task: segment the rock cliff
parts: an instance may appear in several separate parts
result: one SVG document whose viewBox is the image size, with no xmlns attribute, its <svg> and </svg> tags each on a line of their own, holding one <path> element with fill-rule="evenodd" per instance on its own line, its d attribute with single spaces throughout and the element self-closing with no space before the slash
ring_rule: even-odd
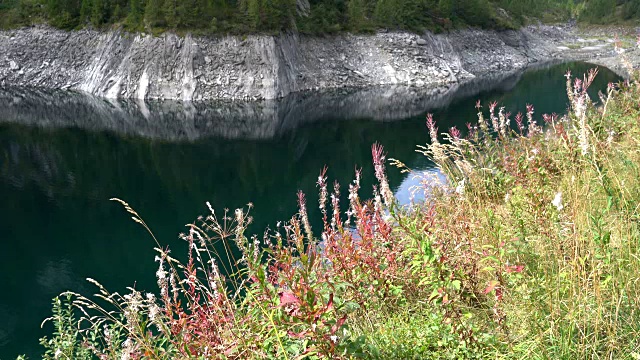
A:
<svg viewBox="0 0 640 360">
<path fill-rule="evenodd" d="M 107 98 L 168 99 L 191 101 L 219 99 L 275 99 L 300 91 L 336 88 L 366 87 L 380 85 L 407 85 L 418 88 L 430 88 L 465 82 L 476 77 L 522 69 L 533 62 L 544 61 L 564 56 L 558 47 L 569 35 L 567 29 L 560 27 L 538 26 L 512 31 L 461 30 L 443 34 L 426 33 L 422 35 L 394 32 L 381 32 L 371 35 L 355 35 L 347 34 L 323 37 L 311 37 L 296 34 L 212 37 L 180 36 L 168 33 L 160 36 L 127 33 L 119 31 L 100 32 L 92 30 L 68 32 L 45 27 L 36 27 L 0 32 L 0 86 L 23 86 L 56 89 L 72 89 Z"/>
</svg>

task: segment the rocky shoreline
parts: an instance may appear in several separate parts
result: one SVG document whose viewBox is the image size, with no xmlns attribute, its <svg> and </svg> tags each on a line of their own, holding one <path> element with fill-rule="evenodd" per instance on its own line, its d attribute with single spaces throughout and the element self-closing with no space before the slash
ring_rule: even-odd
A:
<svg viewBox="0 0 640 360">
<path fill-rule="evenodd" d="M 240 100 L 278 99 L 297 92 L 340 88 L 363 88 L 382 85 L 396 85 L 418 88 L 434 88 L 464 83 L 472 79 L 516 71 L 527 67 L 531 64 L 553 60 L 588 60 L 609 59 L 601 63 L 621 72 L 625 70 L 616 67 L 612 39 L 584 39 L 574 26 L 528 26 L 517 31 L 460 30 L 444 34 L 417 34 L 398 32 L 381 32 L 371 35 L 356 35 L 346 34 L 322 37 L 311 37 L 297 34 L 212 37 L 179 36 L 167 33 L 158 37 L 117 31 L 101 32 L 90 30 L 67 32 L 43 26 L 0 32 L 0 87 L 17 86 L 76 90 L 107 98 L 176 100 L 193 101 L 223 99 Z"/>
</svg>

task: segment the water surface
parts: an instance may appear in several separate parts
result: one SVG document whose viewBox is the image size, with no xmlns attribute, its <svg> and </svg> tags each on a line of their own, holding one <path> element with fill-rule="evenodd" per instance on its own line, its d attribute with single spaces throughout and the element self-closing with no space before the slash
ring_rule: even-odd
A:
<svg viewBox="0 0 640 360">
<path fill-rule="evenodd" d="M 296 213 L 296 191 L 305 191 L 310 205 L 317 202 L 315 182 L 322 166 L 329 165 L 328 176 L 346 186 L 353 176 L 355 166 L 363 167 L 363 196 L 369 195 L 374 181 L 369 149 L 374 142 L 382 143 L 389 155 L 420 171 L 435 171 L 431 162 L 415 152 L 416 145 L 427 142 L 424 115 L 433 112 L 441 130 L 475 120 L 475 101 L 498 101 L 514 114 L 532 102 L 539 118 L 542 113 L 563 113 L 567 106 L 563 76 L 569 66 L 578 75 L 594 66 L 582 63 L 543 66 L 523 73 L 502 75 L 441 91 L 381 88 L 358 91 L 341 90 L 322 95 L 300 94 L 278 101 L 244 103 L 114 102 L 73 93 L 40 91 L 33 89 L 0 89 L 0 359 L 11 359 L 22 353 L 39 359 L 38 339 L 51 329 L 39 329 L 40 322 L 49 315 L 51 299 L 66 289 L 89 294 L 95 291 L 84 279 L 94 277 L 113 292 L 135 283 L 138 289 L 156 290 L 153 240 L 115 203 L 107 200 L 113 196 L 126 200 L 141 214 L 162 244 L 181 249 L 177 234 L 206 209 L 204 202 L 209 200 L 217 209 L 241 207 L 252 201 L 255 233 Z M 390 184 L 403 203 L 409 200 L 409 188 L 416 181 L 389 168 Z M 620 80 L 613 73 L 602 68 L 593 89 L 605 89 L 607 82 Z M 317 222 L 318 214 L 312 205 L 311 215 Z"/>
</svg>

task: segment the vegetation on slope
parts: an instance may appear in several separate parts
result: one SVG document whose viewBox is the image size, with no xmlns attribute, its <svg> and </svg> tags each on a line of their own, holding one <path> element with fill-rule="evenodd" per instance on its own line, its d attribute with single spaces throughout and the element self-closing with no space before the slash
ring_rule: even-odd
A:
<svg viewBox="0 0 640 360">
<path fill-rule="evenodd" d="M 579 14 L 581 19 L 600 22 L 623 18 L 637 17 L 640 6 L 640 0 L 407 0 L 309 0 L 310 9 L 303 9 L 296 0 L 100 0 L 5 0 L 0 3 L 0 27 L 8 28 L 41 23 L 47 23 L 63 29 L 74 29 L 86 27 L 100 28 L 119 24 L 132 31 L 158 32 L 168 30 L 193 31 L 203 33 L 244 33 L 295 30 L 311 33 L 327 33 L 341 31 L 370 31 L 378 28 L 401 29 L 420 31 L 427 29 L 437 31 L 465 25 L 487 28 L 514 28 L 536 17 L 546 20 L 563 20 Z M 610 15 L 618 2 L 620 6 L 620 13 Z"/>
<path fill-rule="evenodd" d="M 158 243 L 158 294 L 144 294 L 132 288 L 128 294 L 110 293 L 96 282 L 98 293 L 94 298 L 70 293 L 55 299 L 52 321 L 56 333 L 41 341 L 48 359 L 236 358 L 298 359 L 305 358 L 561 358 L 572 359 L 597 358 L 636 359 L 640 356 L 640 281 L 640 205 L 640 77 L 615 85 L 593 100 L 586 91 L 597 74 L 595 69 L 580 79 L 567 74 L 568 113 L 563 116 L 545 114 L 537 121 L 533 105 L 513 117 L 494 103 L 488 106 L 488 115 L 478 103 L 478 124 L 469 126 L 465 137 L 456 127 L 441 135 L 432 116 L 426 120 L 431 142 L 418 150 L 433 159 L 448 179 L 447 185 L 425 177 L 416 191 L 425 192 L 426 201 L 400 208 L 388 186 L 383 148 L 374 144 L 372 154 L 378 184 L 370 200 L 360 197 L 360 171 L 348 188 L 349 204 L 339 204 L 340 184 L 331 186 L 323 170 L 318 179 L 319 207 L 324 219 L 322 228 L 311 228 L 304 193 L 298 193 L 299 211 L 292 219 L 259 237 L 244 234 L 251 217 L 244 209 L 220 213 L 211 208 L 181 236 L 189 245 L 188 261 L 182 264 Z M 144 220 L 123 201 L 117 200 L 145 228 Z M 397 160 L 390 161 L 404 172 L 413 172 Z"/>
</svg>

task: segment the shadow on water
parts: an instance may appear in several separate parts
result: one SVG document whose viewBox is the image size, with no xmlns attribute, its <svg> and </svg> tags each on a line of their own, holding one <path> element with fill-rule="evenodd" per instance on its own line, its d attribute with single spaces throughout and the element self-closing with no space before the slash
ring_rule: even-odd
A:
<svg viewBox="0 0 640 360">
<path fill-rule="evenodd" d="M 0 88 L 0 307 L 0 358 L 10 359 L 23 352 L 38 359 L 37 339 L 52 329 L 37 327 L 50 311 L 50 299 L 66 289 L 90 294 L 95 291 L 83 279 L 93 277 L 115 292 L 135 283 L 138 289 L 156 290 L 153 240 L 116 204 L 107 200 L 116 196 L 129 202 L 143 216 L 162 244 L 171 246 L 177 256 L 185 246 L 175 236 L 207 208 L 203 204 L 208 200 L 218 209 L 239 207 L 251 202 L 255 205 L 252 232 L 259 233 L 296 213 L 296 191 L 306 192 L 311 215 L 318 222 L 316 180 L 321 167 L 329 165 L 329 177 L 346 186 L 353 176 L 355 165 L 363 166 L 363 196 L 369 195 L 374 182 L 369 147 L 379 141 L 389 154 L 419 171 L 435 171 L 429 161 L 415 152 L 415 146 L 427 140 L 423 115 L 432 111 L 442 130 L 454 125 L 462 128 L 476 117 L 475 102 L 478 98 L 485 104 L 496 99 L 512 112 L 523 111 L 527 102 L 536 105 L 536 114 L 565 112 L 567 104 L 563 75 L 569 66 L 574 74 L 582 73 L 593 66 L 579 63 L 546 66 L 444 89 L 378 88 L 363 90 L 339 90 L 322 94 L 298 94 L 282 100 L 253 103 L 198 103 L 111 101 L 74 93 Z M 389 168 L 390 182 L 400 201 L 408 202 L 408 191 L 415 181 Z M 607 83 L 620 78 L 603 68 L 593 88 L 604 89 Z"/>
</svg>

